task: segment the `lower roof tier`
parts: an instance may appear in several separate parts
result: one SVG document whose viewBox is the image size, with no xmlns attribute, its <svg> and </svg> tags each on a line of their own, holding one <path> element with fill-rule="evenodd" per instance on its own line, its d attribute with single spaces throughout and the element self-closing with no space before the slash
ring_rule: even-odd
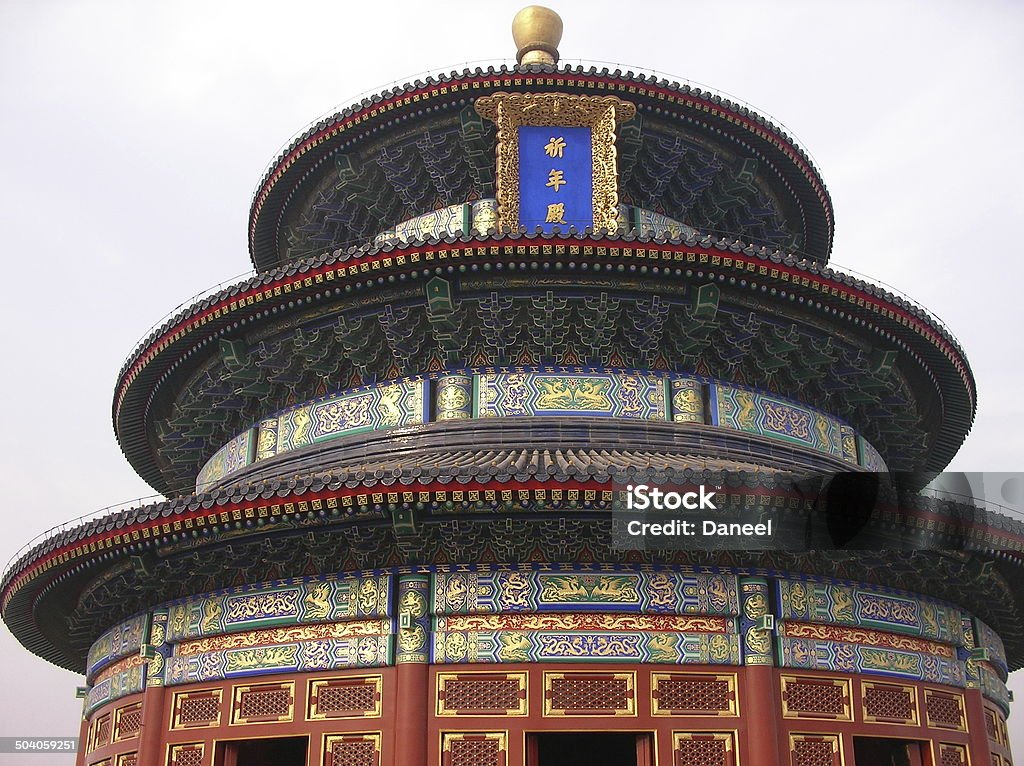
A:
<svg viewBox="0 0 1024 766">
<path fill-rule="evenodd" d="M 82 671 L 89 648 L 111 625 L 160 604 L 231 586 L 293 577 L 390 568 L 432 569 L 458 562 L 525 564 L 549 562 L 731 567 L 752 573 L 771 571 L 833 576 L 907 590 L 968 609 L 1003 637 L 1010 670 L 1024 665 L 1024 526 L 1004 517 L 980 515 L 974 506 L 917 498 L 897 505 L 881 491 L 878 510 L 866 528 L 864 549 L 824 550 L 829 545 L 857 546 L 857 539 L 837 541 L 831 524 L 810 523 L 822 501 L 808 487 L 765 472 L 736 473 L 648 468 L 631 476 L 667 485 L 715 484 L 721 491 L 723 513 L 741 519 L 773 518 L 803 543 L 792 549 L 701 550 L 691 545 L 647 549 L 623 546 L 612 534 L 612 517 L 619 488 L 608 469 L 622 463 L 642 464 L 643 455 L 600 451 L 574 454 L 575 474 L 558 476 L 559 459 L 545 453 L 487 454 L 469 471 L 475 452 L 452 456 L 452 464 L 419 469 L 327 472 L 298 479 L 239 486 L 108 516 L 48 539 L 17 562 L 0 584 L 3 618 L 17 638 L 35 653 L 61 666 Z"/>
<path fill-rule="evenodd" d="M 500 366 L 631 369 L 714 380 L 775 395 L 838 418 L 867 440 L 892 470 L 942 470 L 962 442 L 975 415 L 975 384 L 963 353 L 941 326 L 921 310 L 863 281 L 765 251 L 716 242 L 663 242 L 635 237 L 477 236 L 442 242 L 385 243 L 304 261 L 229 288 L 183 311 L 144 341 L 122 371 L 112 411 L 121 448 L 140 475 L 166 496 L 191 491 L 202 467 L 230 439 L 289 405 L 377 382 L 455 369 Z"/>
</svg>

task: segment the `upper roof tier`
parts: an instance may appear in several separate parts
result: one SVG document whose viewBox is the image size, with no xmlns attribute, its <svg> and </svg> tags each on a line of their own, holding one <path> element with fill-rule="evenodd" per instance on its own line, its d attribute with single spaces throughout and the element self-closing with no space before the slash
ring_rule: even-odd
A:
<svg viewBox="0 0 1024 766">
<path fill-rule="evenodd" d="M 660 213 L 710 235 L 732 237 L 825 263 L 831 251 L 834 227 L 831 200 L 818 171 L 804 151 L 783 130 L 749 108 L 699 88 L 629 71 L 532 64 L 442 74 L 383 92 L 311 125 L 271 164 L 256 190 L 250 213 L 249 248 L 253 263 L 260 272 L 338 248 L 362 244 L 398 223 L 447 206 L 495 196 L 496 127 L 473 109 L 477 98 L 499 92 L 613 95 L 636 106 L 636 116 L 616 130 L 619 201 Z"/>
</svg>

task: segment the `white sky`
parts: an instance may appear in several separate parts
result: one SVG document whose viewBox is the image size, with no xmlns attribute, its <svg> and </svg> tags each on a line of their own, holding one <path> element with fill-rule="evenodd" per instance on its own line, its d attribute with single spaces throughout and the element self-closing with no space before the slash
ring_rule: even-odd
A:
<svg viewBox="0 0 1024 766">
<path fill-rule="evenodd" d="M 153 323 L 192 294 L 247 271 L 246 222 L 251 194 L 264 168 L 288 138 L 323 113 L 363 92 L 426 70 L 446 72 L 462 62 L 493 61 L 514 55 L 509 22 L 522 3 L 76 2 L 0 2 L 0 264 L 1 400 L 7 408 L 7 437 L 0 440 L 0 472 L 6 505 L 0 512 L 0 565 L 38 531 L 109 504 L 152 493 L 123 460 L 111 432 L 110 405 L 116 373 L 128 352 Z M 1024 399 L 1020 396 L 1023 263 L 1018 226 L 1024 218 L 1024 82 L 1024 5 L 1011 2 L 705 2 L 667 3 L 552 2 L 564 19 L 563 57 L 631 63 L 714 86 L 780 118 L 813 155 L 830 190 L 837 217 L 835 261 L 898 287 L 942 317 L 961 340 L 978 380 L 980 407 L 973 432 L 950 468 L 967 471 L 1024 470 Z M 29 655 L 3 628 L 0 638 L 5 687 L 0 699 L 0 737 L 77 735 L 80 706 L 73 690 L 82 680 Z M 4 764 L 72 764 L 72 757 L 3 756 Z M 1014 679 L 1019 699 L 1024 699 L 1024 682 Z"/>
</svg>

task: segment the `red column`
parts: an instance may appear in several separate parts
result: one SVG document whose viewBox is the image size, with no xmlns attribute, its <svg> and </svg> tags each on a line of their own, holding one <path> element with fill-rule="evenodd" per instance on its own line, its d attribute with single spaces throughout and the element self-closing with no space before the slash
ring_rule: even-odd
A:
<svg viewBox="0 0 1024 766">
<path fill-rule="evenodd" d="M 779 732 L 780 701 L 773 668 L 769 666 L 748 665 L 743 672 L 741 703 L 740 711 L 747 730 L 746 743 L 741 762 L 746 766 L 780 766 L 789 761 L 781 759 L 783 751 L 780 741 Z"/>
<path fill-rule="evenodd" d="M 398 612 L 394 624 L 396 636 L 396 686 L 394 744 L 394 766 L 426 766 L 427 738 L 429 676 L 429 644 L 432 627 L 429 610 L 430 596 L 430 576 L 425 574 L 404 574 L 396 578 Z"/>
<path fill-rule="evenodd" d="M 149 686 L 144 690 L 142 705 L 142 721 L 139 736 L 139 763 L 160 766 L 164 763 L 163 752 L 166 724 L 163 714 L 166 691 L 163 686 Z"/>
<path fill-rule="evenodd" d="M 87 747 L 88 746 L 89 720 L 83 716 L 83 719 L 80 728 L 79 746 L 76 758 L 76 766 L 84 766 Z"/>
<path fill-rule="evenodd" d="M 395 766 L 425 766 L 427 750 L 427 718 L 428 712 L 426 706 L 429 682 L 429 665 L 414 663 L 397 665 L 396 669 L 397 683 L 397 702 L 395 718 Z"/>
<path fill-rule="evenodd" d="M 991 753 L 985 721 L 983 698 L 981 690 L 977 688 L 967 688 L 965 692 L 966 721 L 969 734 L 970 761 L 974 764 L 991 764 Z"/>
<path fill-rule="evenodd" d="M 768 580 L 760 577 L 746 577 L 740 579 L 740 636 L 744 667 L 741 680 L 740 713 L 746 725 L 746 740 L 742 758 L 743 766 L 777 766 L 788 761 L 788 753 L 783 761 L 778 728 L 781 706 L 775 673 L 771 633 L 759 624 L 771 614 Z"/>
</svg>

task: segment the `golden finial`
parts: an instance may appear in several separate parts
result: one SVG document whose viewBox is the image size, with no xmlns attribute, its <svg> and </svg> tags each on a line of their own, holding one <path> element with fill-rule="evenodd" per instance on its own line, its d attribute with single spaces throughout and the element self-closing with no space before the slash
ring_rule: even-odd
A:
<svg viewBox="0 0 1024 766">
<path fill-rule="evenodd" d="M 517 62 L 523 65 L 536 64 L 556 64 L 559 58 L 557 47 L 561 39 L 563 28 L 562 19 L 552 10 L 541 6 L 533 5 L 524 8 L 517 13 L 512 22 L 512 34 L 517 47 Z"/>
</svg>

